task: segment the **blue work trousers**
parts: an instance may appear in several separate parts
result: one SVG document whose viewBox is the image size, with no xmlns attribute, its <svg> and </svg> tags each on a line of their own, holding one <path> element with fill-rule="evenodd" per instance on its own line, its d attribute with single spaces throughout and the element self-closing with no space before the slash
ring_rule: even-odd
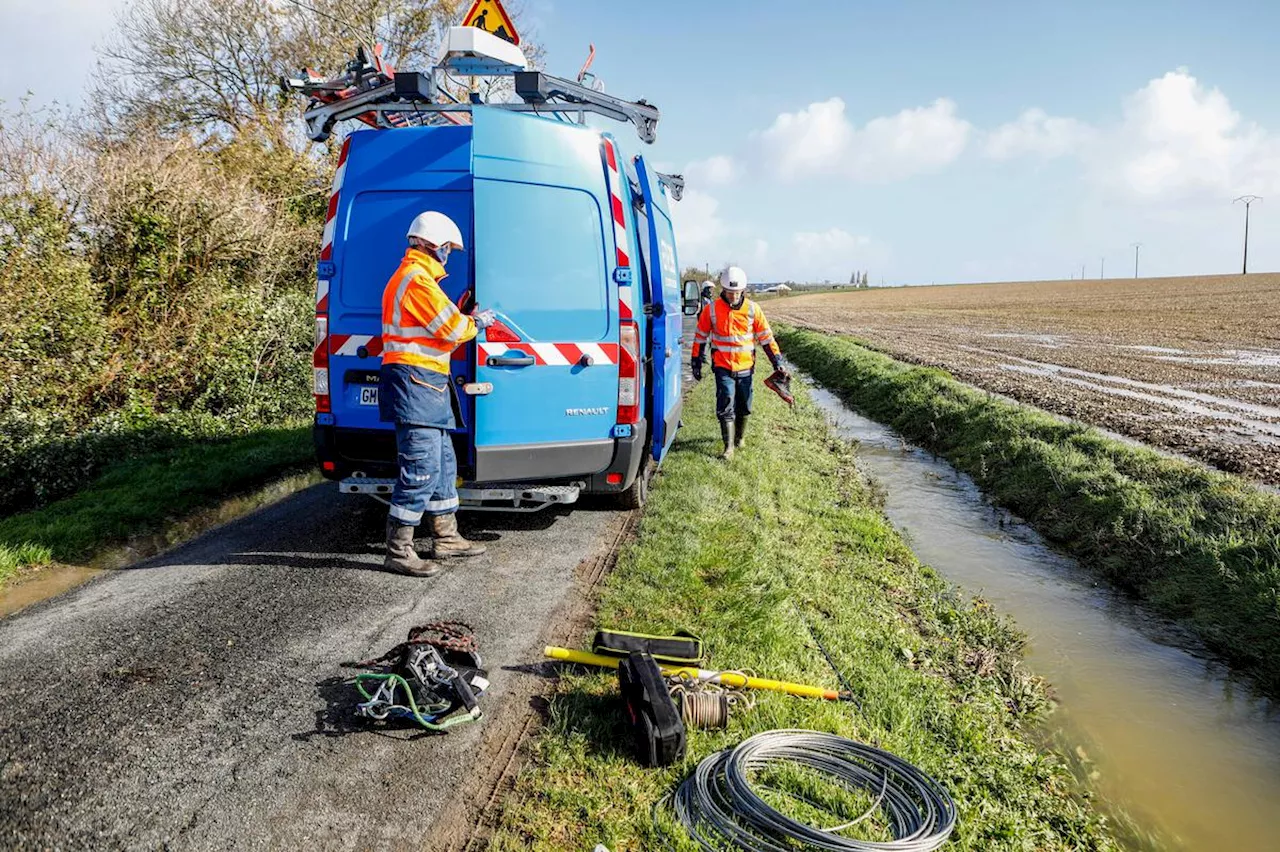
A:
<svg viewBox="0 0 1280 852">
<path fill-rule="evenodd" d="M 725 421 L 750 415 L 753 390 L 753 370 L 745 371 L 740 375 L 723 368 L 712 368 L 716 384 L 716 415 L 719 420 Z"/>
<path fill-rule="evenodd" d="M 456 456 L 450 435 L 444 428 L 396 423 L 398 478 L 391 497 L 390 517 L 405 525 L 418 526 L 424 514 L 435 516 L 457 512 L 459 500 L 456 484 L 457 474 Z"/>
</svg>

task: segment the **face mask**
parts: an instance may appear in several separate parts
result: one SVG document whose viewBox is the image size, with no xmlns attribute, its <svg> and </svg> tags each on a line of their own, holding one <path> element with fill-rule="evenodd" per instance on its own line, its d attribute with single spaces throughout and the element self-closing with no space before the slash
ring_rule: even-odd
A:
<svg viewBox="0 0 1280 852">
<path fill-rule="evenodd" d="M 742 303 L 745 297 L 745 292 L 733 292 L 725 291 L 726 302 L 732 307 L 735 308 L 739 307 Z"/>
<path fill-rule="evenodd" d="M 451 251 L 451 247 L 449 244 L 445 244 L 433 250 L 434 255 L 442 265 L 446 264 Z"/>
</svg>

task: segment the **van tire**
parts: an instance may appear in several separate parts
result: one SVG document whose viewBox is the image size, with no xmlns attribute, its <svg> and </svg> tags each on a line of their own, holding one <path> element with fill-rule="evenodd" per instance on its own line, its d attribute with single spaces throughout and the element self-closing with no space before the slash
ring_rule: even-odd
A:
<svg viewBox="0 0 1280 852">
<path fill-rule="evenodd" d="M 619 508 L 626 510 L 642 509 L 647 501 L 649 488 L 649 479 L 652 472 L 652 465 L 646 461 L 638 472 L 630 487 L 616 495 L 615 500 Z"/>
</svg>

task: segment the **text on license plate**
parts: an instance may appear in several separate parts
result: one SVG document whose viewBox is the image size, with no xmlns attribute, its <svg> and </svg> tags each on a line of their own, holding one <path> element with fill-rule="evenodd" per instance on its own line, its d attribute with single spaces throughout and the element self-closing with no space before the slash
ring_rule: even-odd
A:
<svg viewBox="0 0 1280 852">
<path fill-rule="evenodd" d="M 360 387 L 359 405 L 378 406 L 378 387 Z"/>
</svg>

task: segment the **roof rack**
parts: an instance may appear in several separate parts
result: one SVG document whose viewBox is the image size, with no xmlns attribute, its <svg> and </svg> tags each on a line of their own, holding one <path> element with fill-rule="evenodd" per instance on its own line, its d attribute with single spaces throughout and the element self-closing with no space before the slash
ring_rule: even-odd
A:
<svg viewBox="0 0 1280 852">
<path fill-rule="evenodd" d="M 329 138 L 336 123 L 354 119 L 374 127 L 406 127 L 447 122 L 457 124 L 466 123 L 474 106 L 487 106 L 521 112 L 551 113 L 564 118 L 575 115 L 578 123 L 584 123 L 587 112 L 634 124 L 639 138 L 646 143 L 655 142 L 660 110 L 643 100 L 631 101 L 607 95 L 595 88 L 528 68 L 527 60 L 518 47 L 485 31 L 471 27 L 453 27 L 449 30 L 443 60 L 428 72 L 396 72 L 383 58 L 380 44 L 371 50 L 361 47 L 342 75 L 328 80 L 305 68 L 303 78 L 282 78 L 281 85 L 286 91 L 303 93 L 312 99 L 304 114 L 309 138 L 320 143 Z M 444 85 L 450 74 L 464 76 L 511 77 L 519 103 L 483 103 L 474 92 L 467 101 L 458 101 Z"/>
</svg>

